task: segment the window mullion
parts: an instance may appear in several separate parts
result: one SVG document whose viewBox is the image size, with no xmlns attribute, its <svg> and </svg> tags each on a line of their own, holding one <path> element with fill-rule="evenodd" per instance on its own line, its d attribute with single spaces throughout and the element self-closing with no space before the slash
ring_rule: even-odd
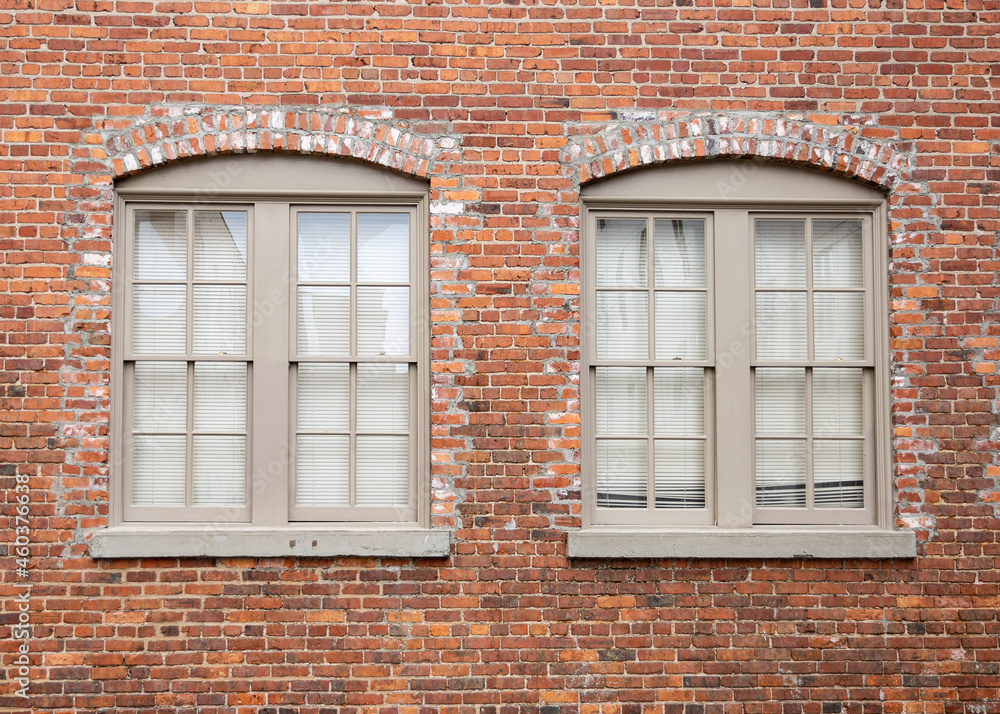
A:
<svg viewBox="0 0 1000 714">
<path fill-rule="evenodd" d="M 253 236 L 261 238 L 254 241 L 253 284 L 252 294 L 273 300 L 277 307 L 272 310 L 261 310 L 254 315 L 252 387 L 252 417 L 249 428 L 250 433 L 252 486 L 246 497 L 250 499 L 253 525 L 272 526 L 287 524 L 289 505 L 295 500 L 289 483 L 290 445 L 291 426 L 289 422 L 289 364 L 294 352 L 287 323 L 296 324 L 296 296 L 290 293 L 290 234 L 292 230 L 292 219 L 288 203 L 261 202 L 255 205 Z"/>
<path fill-rule="evenodd" d="M 716 212 L 714 223 L 715 346 L 715 377 L 716 417 L 715 432 L 718 436 L 716 455 L 716 516 L 718 525 L 725 527 L 750 527 L 753 521 L 754 489 L 752 450 L 753 441 L 750 419 L 752 400 L 752 378 L 751 365 L 753 345 L 751 327 L 754 302 L 750 277 L 753 264 L 751 248 L 750 219 L 746 209 L 726 209 Z"/>
</svg>

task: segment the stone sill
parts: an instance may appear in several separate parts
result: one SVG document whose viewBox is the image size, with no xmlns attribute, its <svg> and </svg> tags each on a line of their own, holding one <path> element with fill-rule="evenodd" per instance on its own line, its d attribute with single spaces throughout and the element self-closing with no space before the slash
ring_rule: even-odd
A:
<svg viewBox="0 0 1000 714">
<path fill-rule="evenodd" d="M 699 529 L 664 531 L 617 528 L 594 528 L 569 533 L 568 556 L 572 558 L 803 558 L 858 559 L 913 558 L 917 555 L 915 533 L 911 531 L 849 530 L 840 529 L 808 530 L 747 529 L 743 530 Z"/>
<path fill-rule="evenodd" d="M 276 557 L 284 556 L 307 557 L 356 556 L 411 557 L 445 557 L 450 554 L 451 530 L 412 528 L 356 529 L 306 528 L 211 528 L 177 525 L 140 527 L 129 525 L 96 530 L 89 543 L 90 556 L 96 559 L 119 558 L 196 557 Z"/>
</svg>

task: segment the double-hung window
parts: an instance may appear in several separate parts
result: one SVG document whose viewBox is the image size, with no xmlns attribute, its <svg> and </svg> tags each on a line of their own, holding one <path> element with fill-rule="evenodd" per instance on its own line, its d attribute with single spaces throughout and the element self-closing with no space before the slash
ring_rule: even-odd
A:
<svg viewBox="0 0 1000 714">
<path fill-rule="evenodd" d="M 116 217 L 111 530 L 96 533 L 96 554 L 300 554 L 376 553 L 410 555 L 440 554 L 448 539 L 427 529 L 428 393 L 426 184 L 358 164 L 331 160 L 257 155 L 186 163 L 119 182 Z"/>
<path fill-rule="evenodd" d="M 596 338 L 589 382 L 593 404 L 593 481 L 597 521 L 655 525 L 670 510 L 674 523 L 710 522 L 714 484 L 708 479 L 714 452 L 707 416 L 712 414 L 713 370 L 707 351 L 712 347 L 709 310 L 711 227 L 708 215 L 607 211 L 594 215 L 594 313 L 596 317 Z"/>
<path fill-rule="evenodd" d="M 128 520 L 187 520 L 212 518 L 216 509 L 228 508 L 234 518 L 246 518 L 249 511 L 248 417 L 253 350 L 248 347 L 251 261 L 253 206 L 138 203 L 127 207 L 127 250 L 121 250 L 131 264 L 131 280 L 123 281 L 131 308 L 126 320 L 129 346 L 123 364 L 123 417 L 128 426 L 122 461 L 125 491 L 124 514 Z"/>
<path fill-rule="evenodd" d="M 912 552 L 913 534 L 892 532 L 887 400 L 887 318 L 883 197 L 873 189 L 794 167 L 723 161 L 638 172 L 586 187 L 581 257 L 583 280 L 582 386 L 585 531 L 569 535 L 571 555 L 904 555 Z"/>
</svg>

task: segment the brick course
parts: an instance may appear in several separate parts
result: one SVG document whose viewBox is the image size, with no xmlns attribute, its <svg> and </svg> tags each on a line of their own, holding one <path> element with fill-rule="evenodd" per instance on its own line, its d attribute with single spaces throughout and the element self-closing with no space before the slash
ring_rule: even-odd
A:
<svg viewBox="0 0 1000 714">
<path fill-rule="evenodd" d="M 988 0 L 537 0 L 317 2 L 117 2 L 113 0 L 0 2 L 0 256 L 0 482 L 5 494 L 2 592 L 0 708 L 28 712 L 280 712 L 514 714 L 999 714 L 1000 710 L 999 378 L 1000 8 Z M 85 543 L 107 516 L 111 237 L 113 179 L 193 156 L 269 151 L 349 157 L 429 180 L 431 201 L 432 523 L 456 529 L 448 559 L 274 558 L 90 560 Z M 645 165 L 725 156 L 798 163 L 877 186 L 888 192 L 896 525 L 918 531 L 921 553 L 915 561 L 721 560 L 569 561 L 565 532 L 580 525 L 579 434 L 579 190 L 582 183 Z M 16 696 L 18 592 L 14 542 L 17 476 L 30 485 L 30 701 Z"/>
</svg>

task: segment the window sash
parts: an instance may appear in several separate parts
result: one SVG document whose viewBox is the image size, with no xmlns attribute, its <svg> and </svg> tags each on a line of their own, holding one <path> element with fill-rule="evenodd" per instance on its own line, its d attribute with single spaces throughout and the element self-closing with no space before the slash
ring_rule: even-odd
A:
<svg viewBox="0 0 1000 714">
<path fill-rule="evenodd" d="M 822 525 L 871 523 L 874 514 L 873 375 L 874 336 L 871 327 L 872 294 L 871 251 L 864 249 L 872 244 L 870 219 L 862 215 L 814 213 L 761 212 L 749 214 L 749 236 L 753 254 L 752 286 L 754 301 L 750 378 L 756 384 L 766 365 L 801 369 L 804 379 L 804 421 L 800 432 L 793 440 L 766 434 L 757 422 L 756 398 L 750 411 L 754 435 L 751 460 L 754 468 L 754 522 L 762 524 L 803 524 Z M 831 436 L 816 433 L 813 412 L 817 370 L 848 370 L 862 370 L 861 408 L 863 425 L 860 431 L 842 439 L 845 449 L 861 450 L 861 507 L 825 507 L 817 490 L 820 472 L 832 465 L 832 459 L 820 460 L 837 440 Z M 772 297 L 792 288 L 802 297 L 804 324 L 804 353 L 788 359 L 760 348 L 766 334 L 760 320 L 761 296 Z M 771 255 L 763 257 L 768 242 L 767 227 L 795 228 L 801 234 L 799 270 L 784 265 L 784 275 L 761 277 Z M 834 271 L 824 257 L 838 249 L 829 239 L 835 222 L 844 225 L 856 223 L 858 234 L 849 237 L 853 246 L 839 252 L 849 260 L 835 261 Z M 824 299 L 829 295 L 850 296 L 860 307 L 852 318 L 846 302 L 830 316 L 835 322 L 818 319 Z M 849 327 L 831 339 L 827 332 L 846 322 Z M 796 487 L 780 486 L 791 478 L 802 482 Z M 769 499 L 764 489 L 773 489 Z M 794 500 L 794 506 L 780 502 Z"/>
<path fill-rule="evenodd" d="M 600 375 L 628 369 L 637 370 L 645 384 L 642 429 L 630 434 L 612 434 L 598 425 L 596 407 L 585 414 L 584 460 L 588 465 L 590 514 L 595 524 L 656 525 L 666 521 L 674 525 L 709 524 L 714 518 L 714 401 L 714 310 L 710 298 L 714 285 L 714 238 L 711 214 L 702 212 L 652 212 L 604 211 L 593 217 L 591 227 L 595 239 L 584 245 L 588 292 L 585 299 L 593 306 L 593 330 L 584 346 L 588 356 L 583 403 L 597 404 Z M 702 373 L 702 404 L 705 426 L 693 434 L 667 434 L 656 429 L 668 400 L 657 398 L 657 375 L 668 375 L 673 369 Z M 628 349 L 603 349 L 601 310 L 623 295 L 645 306 L 642 347 Z M 597 221 L 617 222 L 636 236 L 632 249 L 618 235 L 619 256 L 628 256 L 624 280 L 621 271 L 602 279 L 600 257 L 607 265 L 622 266 L 622 260 L 602 248 L 597 239 Z M 670 341 L 669 318 L 677 316 L 673 324 L 703 340 L 697 350 L 685 349 L 685 342 Z M 688 306 L 703 304 L 698 320 L 683 321 L 685 310 L 669 311 L 670 305 Z M 682 239 L 696 240 L 701 226 L 700 249 L 681 256 Z M 633 475 L 613 474 L 613 468 L 634 461 Z M 612 312 L 603 324 L 621 322 Z M 617 335 L 610 345 L 624 341 Z M 664 249 L 672 240 L 675 250 Z M 686 467 L 677 469 L 679 457 Z"/>
<path fill-rule="evenodd" d="M 417 444 L 415 440 L 417 365 L 414 333 L 407 327 L 419 321 L 411 259 L 384 262 L 371 253 L 370 243 L 397 256 L 402 249 L 398 233 L 398 216 L 406 219 L 406 248 L 412 252 L 417 228 L 415 210 L 401 207 L 341 206 L 332 207 L 296 206 L 291 211 L 290 241 L 293 291 L 297 296 L 308 290 L 338 290 L 347 305 L 346 339 L 326 345 L 326 349 L 303 349 L 302 328 L 308 324 L 301 299 L 291 300 L 289 347 L 292 391 L 289 503 L 289 518 L 293 521 L 332 520 L 415 520 L 417 511 L 415 489 Z M 325 366 L 346 366 L 347 378 L 348 424 L 322 435 L 298 422 L 298 385 L 302 376 Z M 376 429 L 359 423 L 359 409 L 366 394 L 364 375 L 380 365 L 406 372 L 407 429 Z M 319 270 L 314 267 L 318 252 L 324 252 L 312 229 L 323 222 L 347 233 L 345 241 L 334 241 L 333 259 L 348 260 L 348 269 Z M 370 331 L 371 317 L 377 317 L 378 304 L 365 299 L 380 290 L 386 311 L 381 343 Z M 324 480 L 338 483 L 342 491 L 333 498 L 317 489 Z M 401 308 L 404 289 L 406 338 L 400 339 L 400 317 L 391 310 Z M 300 261 L 300 249 L 310 248 L 309 257 Z M 372 479 L 381 486 L 380 494 L 373 492 Z M 325 463 L 318 463 L 320 454 L 326 454 Z M 383 499 L 380 505 L 365 504 Z M 380 459 L 373 459 L 381 446 Z M 402 465 L 401 449 L 407 456 Z M 368 393 L 380 385 L 369 385 Z M 347 463 L 330 463 L 339 458 Z"/>
<path fill-rule="evenodd" d="M 125 320 L 124 340 L 126 347 L 122 369 L 124 391 L 123 438 L 117 453 L 124 478 L 123 516 L 129 521 L 178 521 L 224 519 L 244 523 L 250 516 L 250 414 L 253 353 L 252 318 L 254 262 L 254 205 L 241 203 L 197 204 L 178 202 L 130 202 L 124 212 L 126 233 L 121 256 L 124 270 Z M 196 382 L 196 374 L 213 365 L 245 365 L 245 394 L 241 404 L 245 422 L 241 429 L 212 429 L 198 422 L 194 404 L 203 390 Z M 136 424 L 137 375 L 154 365 L 184 365 L 184 424 L 179 428 L 166 429 Z M 181 338 L 175 349 L 147 348 L 135 338 L 147 327 L 138 320 L 155 320 L 154 313 L 139 313 L 137 296 L 166 290 L 182 295 Z M 198 311 L 199 297 L 218 289 L 240 292 L 230 306 L 243 313 L 232 334 L 243 339 L 224 343 L 198 344 L 195 334 L 226 333 L 217 329 L 205 330 L 199 315 L 211 318 L 213 310 Z M 220 474 L 217 468 L 229 466 L 224 460 L 211 467 L 211 453 L 226 443 L 244 455 L 242 465 L 232 464 L 228 474 Z M 171 213 L 184 225 L 173 243 L 148 220 L 158 214 L 160 223 Z M 177 481 L 178 496 L 166 503 L 155 495 L 170 484 L 157 484 L 165 475 Z M 204 268 L 230 256 L 229 273 L 219 276 Z M 228 234 L 234 242 L 227 251 L 216 239 Z M 140 218 L 144 218 L 144 239 L 140 245 Z M 170 260 L 182 249 L 184 254 L 171 267 Z M 157 244 L 161 246 L 148 252 L 143 244 Z M 137 463 L 148 476 L 141 478 Z M 206 225 L 215 216 L 215 226 Z M 154 300 L 148 307 L 159 309 Z"/>
</svg>

